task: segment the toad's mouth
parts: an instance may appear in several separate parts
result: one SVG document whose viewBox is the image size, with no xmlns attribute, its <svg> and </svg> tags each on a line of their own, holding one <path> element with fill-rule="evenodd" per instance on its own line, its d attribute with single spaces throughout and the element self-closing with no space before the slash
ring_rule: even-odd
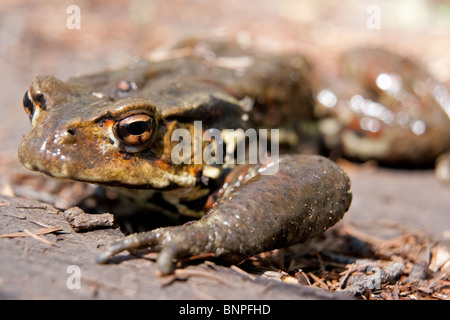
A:
<svg viewBox="0 0 450 320">
<path fill-rule="evenodd" d="M 91 150 L 82 150 L 82 146 L 68 146 L 64 148 L 47 140 L 42 141 L 38 136 L 25 136 L 20 145 L 18 151 L 18 160 L 26 168 L 32 171 L 37 171 L 57 180 L 78 181 L 105 186 L 135 189 L 150 189 L 169 190 L 194 186 L 197 182 L 197 176 L 185 167 L 179 166 L 173 166 L 158 159 L 143 159 L 109 156 L 98 154 Z"/>
<path fill-rule="evenodd" d="M 38 172 L 48 177 L 60 182 L 66 182 L 75 181 L 107 187 L 119 188 L 134 189 L 154 189 L 160 191 L 168 191 L 176 189 L 190 187 L 190 186 L 181 185 L 171 180 L 167 180 L 167 183 L 155 183 L 147 182 L 143 181 L 143 183 L 129 183 L 128 181 L 116 180 L 106 180 L 104 176 L 97 176 L 69 175 L 63 170 L 59 171 L 54 168 L 51 170 L 46 170 L 49 168 L 43 168 L 37 165 L 32 165 L 27 162 L 22 162 L 23 166 L 32 171 Z"/>
</svg>

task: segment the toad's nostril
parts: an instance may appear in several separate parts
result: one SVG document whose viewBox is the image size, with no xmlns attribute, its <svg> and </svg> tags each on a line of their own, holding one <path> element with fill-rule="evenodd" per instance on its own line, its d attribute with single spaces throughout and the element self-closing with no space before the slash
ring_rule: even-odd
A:
<svg viewBox="0 0 450 320">
<path fill-rule="evenodd" d="M 76 131 L 72 128 L 69 128 L 67 131 L 69 135 L 74 136 L 76 135 Z"/>
</svg>

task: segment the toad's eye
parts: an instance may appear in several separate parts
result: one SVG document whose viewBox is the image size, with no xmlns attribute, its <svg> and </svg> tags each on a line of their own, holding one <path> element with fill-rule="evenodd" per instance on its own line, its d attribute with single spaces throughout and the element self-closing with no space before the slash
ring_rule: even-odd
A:
<svg viewBox="0 0 450 320">
<path fill-rule="evenodd" d="M 30 100 L 29 91 L 27 91 L 24 96 L 23 101 L 23 106 L 25 110 L 29 117 L 30 121 L 31 121 L 35 111 L 35 106 L 31 99 Z"/>
<path fill-rule="evenodd" d="M 118 121 L 114 127 L 115 136 L 122 142 L 127 145 L 132 146 L 138 146 L 144 144 L 150 140 L 152 136 L 154 129 L 154 119 L 150 116 L 146 114 L 136 114 L 138 115 L 133 115 Z"/>
<path fill-rule="evenodd" d="M 29 118 L 31 122 L 36 112 L 37 108 L 44 110 L 47 108 L 46 103 L 47 103 L 46 98 L 44 93 L 40 91 L 34 92 L 30 92 L 30 90 L 27 90 L 23 98 L 23 106 L 25 110 L 29 117 Z"/>
</svg>

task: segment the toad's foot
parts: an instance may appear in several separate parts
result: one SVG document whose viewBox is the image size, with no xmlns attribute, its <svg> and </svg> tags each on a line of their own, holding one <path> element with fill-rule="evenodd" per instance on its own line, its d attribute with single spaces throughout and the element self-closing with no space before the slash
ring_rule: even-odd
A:
<svg viewBox="0 0 450 320">
<path fill-rule="evenodd" d="M 217 201 L 215 205 L 202 219 L 179 226 L 156 229 L 148 232 L 133 234 L 111 245 L 98 257 L 97 262 L 104 263 L 120 251 L 150 247 L 153 251 L 160 252 L 157 263 L 162 273 L 167 274 L 173 272 L 173 259 L 211 253 L 228 261 L 234 262 L 245 259 L 258 253 L 299 243 L 321 233 L 341 219 L 350 206 L 352 195 L 350 189 L 350 181 L 345 173 L 331 160 L 318 156 L 296 156 L 283 156 L 277 161 L 278 169 L 277 174 L 263 175 L 260 170 L 243 184 L 239 185 Z"/>
</svg>

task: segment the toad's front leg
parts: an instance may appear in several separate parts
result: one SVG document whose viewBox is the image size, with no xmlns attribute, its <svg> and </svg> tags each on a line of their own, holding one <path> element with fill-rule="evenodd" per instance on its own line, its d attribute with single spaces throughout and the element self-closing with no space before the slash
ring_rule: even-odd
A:
<svg viewBox="0 0 450 320">
<path fill-rule="evenodd" d="M 350 180 L 340 167 L 330 160 L 319 156 L 296 156 L 282 156 L 278 161 L 278 172 L 270 176 L 259 173 L 218 200 L 217 204 L 200 220 L 174 227 L 161 228 L 146 232 L 133 234 L 109 246 L 96 260 L 100 263 L 105 263 L 115 254 L 122 251 L 149 247 L 153 250 L 160 252 L 157 263 L 162 273 L 167 274 L 173 272 L 173 260 L 185 257 L 209 253 L 231 262 L 240 261 L 258 253 L 299 243 L 321 233 L 341 219 L 350 206 L 352 195 L 350 189 Z"/>
</svg>

